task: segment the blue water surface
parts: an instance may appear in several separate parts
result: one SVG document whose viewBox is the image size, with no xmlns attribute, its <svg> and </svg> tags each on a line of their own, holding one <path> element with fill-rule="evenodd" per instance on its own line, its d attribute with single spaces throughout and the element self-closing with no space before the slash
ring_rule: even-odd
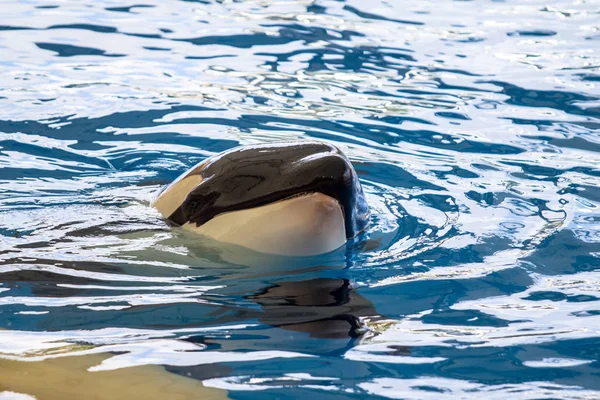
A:
<svg viewBox="0 0 600 400">
<path fill-rule="evenodd" d="M 231 399 L 276 398 L 349 399 L 370 397 L 420 399 L 463 398 L 600 398 L 600 3 L 589 0 L 472 1 L 318 0 L 143 0 L 139 2 L 62 0 L 0 1 L 0 357 L 19 357 L 67 343 L 113 354 L 98 369 L 153 365 L 226 391 Z M 309 138 L 335 143 L 350 157 L 361 179 L 373 214 L 371 228 L 343 252 L 304 260 L 265 259 L 253 254 L 233 255 L 169 227 L 148 204 L 160 187 L 208 156 L 239 145 Z"/>
</svg>

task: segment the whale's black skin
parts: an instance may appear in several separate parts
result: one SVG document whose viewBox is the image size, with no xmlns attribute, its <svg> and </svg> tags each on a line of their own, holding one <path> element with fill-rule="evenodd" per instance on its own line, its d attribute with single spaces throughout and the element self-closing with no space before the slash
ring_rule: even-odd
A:
<svg viewBox="0 0 600 400">
<path fill-rule="evenodd" d="M 239 147 L 217 155 L 199 164 L 187 176 L 199 173 L 202 177 L 202 182 L 192 190 L 184 201 L 167 219 L 176 224 L 195 223 L 198 227 L 222 213 L 247 209 L 266 205 L 278 201 L 309 193 L 321 193 L 335 199 L 340 203 L 344 217 L 347 240 L 352 238 L 365 228 L 369 220 L 369 210 L 358 178 L 352 165 L 339 149 L 327 143 L 312 141 L 303 141 Z"/>
</svg>

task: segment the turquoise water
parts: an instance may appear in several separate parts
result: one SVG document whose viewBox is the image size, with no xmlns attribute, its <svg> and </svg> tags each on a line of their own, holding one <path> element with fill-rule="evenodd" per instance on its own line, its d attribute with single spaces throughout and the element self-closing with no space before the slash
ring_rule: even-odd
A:
<svg viewBox="0 0 600 400">
<path fill-rule="evenodd" d="M 131 4 L 113 1 L 2 1 L 0 15 L 0 356 L 21 359 L 70 344 L 85 345 L 87 352 L 112 353 L 96 370 L 152 365 L 227 391 L 230 398 L 474 398 L 600 398 L 600 5 L 593 1 L 430 1 L 408 2 L 375 0 L 149 1 Z M 353 161 L 373 211 L 370 229 L 343 253 L 303 260 L 262 259 L 256 255 L 229 257 L 214 246 L 170 229 L 148 205 L 153 195 L 165 184 L 205 157 L 238 145 L 304 138 L 321 139 L 338 145 Z"/>
</svg>

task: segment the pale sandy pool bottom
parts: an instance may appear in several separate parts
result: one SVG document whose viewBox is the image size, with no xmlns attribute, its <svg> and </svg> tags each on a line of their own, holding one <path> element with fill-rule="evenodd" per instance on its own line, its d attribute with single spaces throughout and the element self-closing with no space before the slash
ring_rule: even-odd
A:
<svg viewBox="0 0 600 400">
<path fill-rule="evenodd" d="M 190 399 L 219 400 L 228 398 L 226 391 L 205 387 L 200 381 L 167 372 L 163 367 L 154 365 L 125 368 L 115 370 L 90 372 L 88 369 L 111 357 L 111 354 L 92 354 L 88 355 L 52 358 L 41 361 L 20 361 L 0 359 L 0 399 L 71 400 L 91 399 L 100 400 L 122 400 L 140 399 L 151 400 L 155 399 L 184 400 Z"/>
</svg>

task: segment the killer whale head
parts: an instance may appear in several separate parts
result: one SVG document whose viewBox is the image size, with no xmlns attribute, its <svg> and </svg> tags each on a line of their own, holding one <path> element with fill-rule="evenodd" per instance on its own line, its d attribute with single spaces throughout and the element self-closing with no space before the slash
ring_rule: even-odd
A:
<svg viewBox="0 0 600 400">
<path fill-rule="evenodd" d="M 209 158 L 187 171 L 160 192 L 152 204 L 172 224 L 182 226 L 219 241 L 234 244 L 264 253 L 299 256 L 326 253 L 336 249 L 365 229 L 369 220 L 369 211 L 360 182 L 351 163 L 338 148 L 330 144 L 316 141 L 301 141 L 237 147 Z"/>
</svg>

